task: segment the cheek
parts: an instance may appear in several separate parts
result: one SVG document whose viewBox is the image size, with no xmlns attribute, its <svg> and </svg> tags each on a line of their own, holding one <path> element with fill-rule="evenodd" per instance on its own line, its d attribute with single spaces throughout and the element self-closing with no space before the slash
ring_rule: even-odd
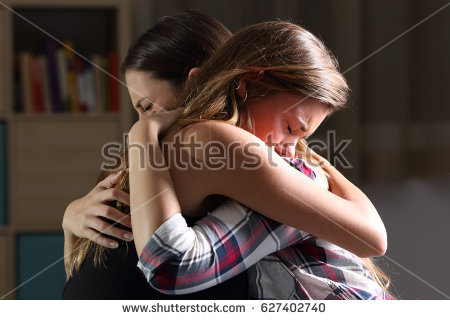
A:
<svg viewBox="0 0 450 320">
<path fill-rule="evenodd" d="M 273 142 L 278 143 L 284 139 L 285 139 L 286 134 L 284 133 L 282 125 L 278 122 L 273 120 L 274 119 L 264 119 L 267 121 L 256 123 L 256 126 L 255 135 L 262 140 L 266 142 Z"/>
<path fill-rule="evenodd" d="M 254 133 L 257 137 L 266 142 L 273 142 L 277 143 L 284 139 L 286 134 L 284 126 L 284 122 L 274 113 L 273 106 L 269 104 L 270 105 L 263 105 L 253 106 L 249 108 L 249 114 L 251 118 L 254 125 Z"/>
<path fill-rule="evenodd" d="M 167 110 L 169 109 L 173 109 L 176 105 L 176 97 L 172 95 L 167 95 L 167 97 L 166 98 L 161 100 L 161 107 L 162 107 Z"/>
<path fill-rule="evenodd" d="M 286 135 L 285 131 L 282 126 L 278 124 L 274 124 L 274 125 L 271 130 L 273 138 L 273 141 L 279 143 L 285 139 L 286 139 L 287 135 Z"/>
<path fill-rule="evenodd" d="M 164 110 L 168 110 L 172 109 L 175 105 L 175 100 L 173 100 L 170 98 L 165 98 L 163 99 L 159 99 L 155 101 L 152 109 L 154 112 L 158 112 Z"/>
</svg>

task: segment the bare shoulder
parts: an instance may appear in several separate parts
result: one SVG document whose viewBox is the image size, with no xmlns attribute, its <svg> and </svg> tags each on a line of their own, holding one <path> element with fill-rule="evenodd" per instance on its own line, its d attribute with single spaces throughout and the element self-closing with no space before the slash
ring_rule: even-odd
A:
<svg viewBox="0 0 450 320">
<path fill-rule="evenodd" d="M 259 138 L 245 130 L 234 125 L 232 125 L 222 121 L 215 121 L 213 120 L 209 121 L 201 121 L 179 131 L 184 137 L 188 137 L 194 134 L 199 140 L 204 141 L 215 140 L 220 141 L 224 143 L 239 142 L 251 142 L 249 141 L 259 142 L 263 143 Z"/>
<path fill-rule="evenodd" d="M 168 140 L 164 140 L 170 147 L 166 149 L 165 156 L 183 213 L 187 215 L 197 215 L 205 212 L 206 204 L 205 200 L 210 196 L 219 194 L 216 185 L 219 181 L 223 181 L 229 169 L 228 165 L 230 154 L 235 158 L 233 162 L 243 162 L 243 152 L 241 147 L 250 141 L 262 141 L 252 134 L 236 126 L 219 121 L 201 121 L 184 128 L 179 131 Z M 236 145 L 234 149 L 230 150 L 232 144 Z"/>
</svg>

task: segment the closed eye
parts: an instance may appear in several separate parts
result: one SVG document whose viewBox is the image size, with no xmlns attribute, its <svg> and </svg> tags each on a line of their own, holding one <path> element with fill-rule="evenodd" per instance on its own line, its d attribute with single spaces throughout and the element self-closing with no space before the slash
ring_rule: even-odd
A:
<svg viewBox="0 0 450 320">
<path fill-rule="evenodd" d="M 150 99 L 146 97 L 142 98 L 136 103 L 136 109 L 141 109 L 144 113 L 152 109 L 154 104 L 152 100 L 151 102 Z"/>
<path fill-rule="evenodd" d="M 153 103 L 150 103 L 148 106 L 144 107 L 142 107 L 143 112 L 146 112 L 152 109 L 153 107 Z"/>
<path fill-rule="evenodd" d="M 288 124 L 287 128 L 290 135 L 292 132 L 292 130 Z"/>
</svg>

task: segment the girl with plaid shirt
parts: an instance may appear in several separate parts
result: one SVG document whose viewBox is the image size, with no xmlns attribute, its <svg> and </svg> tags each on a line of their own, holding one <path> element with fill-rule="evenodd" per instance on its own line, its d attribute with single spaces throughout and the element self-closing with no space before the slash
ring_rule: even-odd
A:
<svg viewBox="0 0 450 320">
<path fill-rule="evenodd" d="M 306 30 L 291 23 L 277 21 L 263 23 L 245 28 L 234 36 L 211 58 L 201 68 L 181 94 L 177 103 L 185 108 L 182 115 L 179 110 L 153 116 L 135 123 L 129 134 L 129 146 L 158 141 L 161 132 L 165 132 L 164 140 L 172 143 L 170 150 L 153 149 L 151 154 L 158 163 L 168 158 L 169 171 L 143 169 L 139 152 L 129 149 L 131 202 L 133 230 L 141 269 L 154 287 L 168 293 L 185 293 L 213 286 L 252 266 L 254 289 L 250 294 L 252 298 L 370 299 L 388 298 L 364 265 L 355 254 L 362 257 L 381 255 L 386 251 L 386 235 L 384 226 L 375 209 L 364 194 L 318 155 L 323 168 L 315 167 L 314 177 L 327 173 L 330 192 L 294 170 L 308 167 L 297 159 L 288 160 L 296 169 L 283 162 L 282 158 L 269 152 L 271 145 L 280 154 L 291 158 L 311 154 L 303 139 L 313 133 L 325 117 L 345 104 L 348 88 L 334 60 L 321 42 Z M 207 163 L 203 150 L 181 150 L 192 135 L 201 146 L 217 141 L 227 148 L 234 144 L 240 146 L 233 156 L 238 165 L 232 168 L 208 167 L 183 169 L 175 165 L 173 153 L 179 152 L 201 166 Z M 203 223 L 188 229 L 180 214 L 197 214 L 208 196 L 217 194 L 234 199 L 243 205 L 227 200 Z M 253 146 L 251 154 L 258 160 L 256 169 L 245 167 L 249 146 Z M 262 257 L 258 255 L 266 248 L 269 255 L 256 264 Z M 181 136 L 181 149 L 173 140 Z M 235 209 L 235 218 L 230 213 L 229 206 Z M 267 218 L 245 207 L 253 208 Z M 170 121 L 175 119 L 175 123 L 169 129 Z"/>
</svg>

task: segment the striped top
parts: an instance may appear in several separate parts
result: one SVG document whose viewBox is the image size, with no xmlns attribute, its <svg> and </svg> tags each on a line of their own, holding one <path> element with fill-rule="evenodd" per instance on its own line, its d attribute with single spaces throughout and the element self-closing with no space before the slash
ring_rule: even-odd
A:
<svg viewBox="0 0 450 320">
<path fill-rule="evenodd" d="M 203 290 L 222 282 L 248 269 L 249 283 L 249 298 L 254 299 L 389 299 L 357 257 L 348 251 L 306 232 L 281 224 L 258 213 L 229 198 L 215 210 L 199 221 L 190 229 L 181 214 L 174 215 L 161 225 L 146 245 L 140 257 L 138 265 L 151 285 L 156 289 L 167 294 L 184 294 Z M 316 172 L 299 159 L 283 158 L 292 166 L 316 181 Z M 329 188 L 326 182 L 320 184 L 325 188 Z"/>
</svg>

